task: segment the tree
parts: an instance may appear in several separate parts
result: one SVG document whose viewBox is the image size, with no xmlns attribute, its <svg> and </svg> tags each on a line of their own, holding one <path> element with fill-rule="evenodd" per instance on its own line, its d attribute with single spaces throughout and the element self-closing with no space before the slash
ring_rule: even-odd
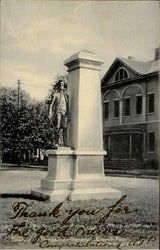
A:
<svg viewBox="0 0 160 250">
<path fill-rule="evenodd" d="M 26 108 L 27 104 L 31 101 L 29 94 L 25 91 L 21 91 L 20 96 L 20 104 L 21 102 L 20 110 L 18 110 L 18 94 L 16 89 L 12 88 L 7 88 L 3 87 L 2 86 L 0 95 L 1 103 L 1 109 L 2 135 L 2 145 L 3 149 L 7 149 L 11 151 L 14 156 L 14 158 L 17 158 L 17 159 L 12 159 L 17 161 L 20 149 L 20 139 L 19 141 L 20 127 L 19 125 L 21 113 L 23 113 Z"/>
<path fill-rule="evenodd" d="M 41 148 L 45 149 L 49 148 L 54 147 L 55 137 L 54 130 L 51 125 L 48 116 L 47 109 L 47 105 L 43 102 L 37 102 L 37 103 L 33 105 L 33 104 L 28 107 L 28 113 L 29 111 L 28 120 L 24 124 L 23 120 L 21 126 L 21 132 L 23 128 L 25 132 L 24 142 L 26 146 L 27 145 L 29 146 L 27 147 L 36 148 Z"/>
<path fill-rule="evenodd" d="M 55 131 L 48 118 L 48 114 L 47 110 L 48 106 L 45 102 L 40 102 L 32 101 L 27 92 L 21 89 L 20 98 L 20 106 L 18 110 L 17 94 L 17 90 L 12 88 L 5 88 L 1 88 L 1 94 L 0 96 L 1 100 L 2 120 L 2 145 L 3 149 L 6 149 L 11 153 L 7 155 L 10 156 L 12 162 L 19 162 L 21 157 L 28 152 L 31 156 L 36 149 L 44 149 L 53 148 L 55 143 Z"/>
</svg>

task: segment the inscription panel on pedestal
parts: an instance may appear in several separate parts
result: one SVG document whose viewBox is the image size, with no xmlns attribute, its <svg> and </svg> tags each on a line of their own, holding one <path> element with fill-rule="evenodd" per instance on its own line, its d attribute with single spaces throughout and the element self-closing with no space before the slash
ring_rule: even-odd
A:
<svg viewBox="0 0 160 250">
<path fill-rule="evenodd" d="M 98 174 L 102 173 L 103 162 L 102 159 L 84 158 L 86 159 L 79 159 L 78 162 L 78 173 L 81 174 Z"/>
</svg>

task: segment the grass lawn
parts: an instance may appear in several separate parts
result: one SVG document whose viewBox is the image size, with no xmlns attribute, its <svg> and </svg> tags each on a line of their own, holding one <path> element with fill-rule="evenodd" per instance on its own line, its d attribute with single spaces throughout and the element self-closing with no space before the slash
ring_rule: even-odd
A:
<svg viewBox="0 0 160 250">
<path fill-rule="evenodd" d="M 145 186 L 139 182 L 139 185 L 128 184 L 128 189 L 122 182 L 121 187 L 123 201 L 117 199 L 103 200 L 76 201 L 72 202 L 66 201 L 62 203 L 51 203 L 47 201 L 40 201 L 32 199 L 29 195 L 17 198 L 2 196 L 1 200 L 0 235 L 1 248 L 17 248 L 21 249 L 38 248 L 46 248 L 50 249 L 54 247 L 62 248 L 69 247 L 73 248 L 78 247 L 80 248 L 85 247 L 92 249 L 100 247 L 108 249 L 158 249 L 158 213 L 158 192 L 157 185 L 152 185 L 153 180 L 148 180 Z"/>
<path fill-rule="evenodd" d="M 75 246 L 82 246 L 86 244 L 90 244 L 92 248 L 98 241 L 99 246 L 106 244 L 107 247 L 114 245 L 113 246 L 120 248 L 125 245 L 129 247 L 133 247 L 133 245 L 140 244 L 139 249 L 141 245 L 144 249 L 156 247 L 158 236 L 158 214 L 156 200 L 154 196 L 149 197 L 151 198 L 146 197 L 142 200 L 137 199 L 130 201 L 126 199 L 108 216 L 110 210 L 109 206 L 116 204 L 117 200 L 110 201 L 105 199 L 100 201 L 95 200 L 87 201 L 83 201 L 65 202 L 59 205 L 59 208 L 56 213 L 52 215 L 50 214 L 57 205 L 59 203 L 50 203 L 47 201 L 35 201 L 27 199 L 7 198 L 2 199 L 2 206 L 1 227 L 0 231 L 1 237 L 1 242 L 2 246 L 23 248 L 32 247 L 46 246 L 51 249 L 54 246 L 67 246 L 67 244 Z M 26 208 L 27 213 L 21 216 L 20 212 L 20 208 Z M 41 211 L 46 212 L 46 217 L 37 217 Z M 128 207 L 132 213 L 125 213 L 124 207 Z M 19 204 L 19 211 L 18 208 L 18 203 L 14 202 L 26 202 Z M 13 212 L 12 205 L 13 205 L 16 212 Z M 32 206 L 27 207 L 28 203 Z M 14 224 L 14 230 L 11 231 Z M 138 241 L 133 241 L 133 239 L 137 239 Z M 17 214 L 17 218 L 13 219 L 14 218 Z M 18 229 L 17 225 L 20 225 Z"/>
</svg>

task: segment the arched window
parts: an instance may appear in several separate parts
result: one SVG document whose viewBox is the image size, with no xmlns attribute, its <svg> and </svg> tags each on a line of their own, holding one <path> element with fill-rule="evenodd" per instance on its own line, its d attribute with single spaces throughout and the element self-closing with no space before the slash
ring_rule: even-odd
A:
<svg viewBox="0 0 160 250">
<path fill-rule="evenodd" d="M 119 69 L 115 76 L 115 81 L 118 81 L 123 80 L 128 78 L 128 74 L 126 70 L 124 69 Z"/>
</svg>

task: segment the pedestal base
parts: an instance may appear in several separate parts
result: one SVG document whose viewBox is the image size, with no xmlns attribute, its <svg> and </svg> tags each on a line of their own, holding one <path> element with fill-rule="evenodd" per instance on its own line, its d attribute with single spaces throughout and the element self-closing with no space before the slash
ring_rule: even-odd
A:
<svg viewBox="0 0 160 250">
<path fill-rule="evenodd" d="M 48 172 L 47 177 L 41 180 L 41 187 L 31 191 L 31 194 L 36 197 L 47 198 L 51 201 L 62 201 L 66 199 L 73 201 L 76 200 L 101 199 L 106 199 L 121 198 L 121 192 L 117 190 L 110 188 L 107 179 L 104 175 L 103 159 L 104 151 L 80 151 L 72 150 L 69 148 L 64 148 L 57 150 L 49 150 L 49 155 Z"/>
<path fill-rule="evenodd" d="M 69 196 L 69 200 L 73 201 L 76 200 L 80 200 L 101 199 L 111 199 L 118 198 L 118 200 L 121 196 L 121 192 L 115 189 L 109 188 L 96 188 L 92 189 L 81 189 L 73 190 L 73 192 L 71 192 Z M 106 180 L 107 182 L 107 177 Z"/>
<path fill-rule="evenodd" d="M 36 188 L 38 189 L 31 190 L 31 194 L 35 197 L 46 199 L 47 199 L 52 202 L 58 202 L 56 201 L 60 202 L 66 200 L 66 199 L 69 200 L 70 190 L 51 190 L 43 188 Z"/>
<path fill-rule="evenodd" d="M 102 199 L 119 199 L 121 196 L 121 192 L 115 189 L 109 188 L 102 188 L 86 189 L 68 190 L 50 190 L 42 188 L 38 188 L 36 189 L 31 191 L 31 194 L 35 197 L 47 199 L 52 202 L 61 202 L 65 200 L 73 201 L 78 200 L 86 200 L 97 199 L 95 200 Z"/>
</svg>

